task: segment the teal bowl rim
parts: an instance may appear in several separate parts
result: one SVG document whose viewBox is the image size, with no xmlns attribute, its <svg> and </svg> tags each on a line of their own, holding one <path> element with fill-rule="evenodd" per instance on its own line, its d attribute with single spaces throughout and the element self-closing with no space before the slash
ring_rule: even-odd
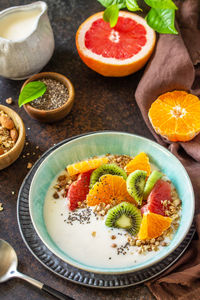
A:
<svg viewBox="0 0 200 300">
<path fill-rule="evenodd" d="M 186 170 L 180 161 L 168 150 L 159 144 L 145 137 L 138 135 L 130 133 L 118 131 L 109 131 L 99 131 L 91 132 L 75 136 L 70 139 L 66 139 L 66 142 L 62 141 L 59 143 L 62 145 L 56 144 L 59 146 L 48 155 L 40 165 L 34 175 L 30 186 L 29 199 L 29 209 L 31 220 L 36 231 L 36 232 L 42 241 L 46 246 L 51 251 L 61 259 L 67 263 L 77 268 L 81 269 L 85 271 L 97 273 L 114 275 L 115 274 L 121 274 L 128 273 L 145 269 L 161 261 L 176 249 L 181 243 L 184 239 L 188 232 L 191 226 L 193 220 L 195 208 L 194 193 L 192 184 L 188 174 Z M 70 257 L 69 258 L 63 257 L 63 254 L 68 255 L 60 249 L 60 253 L 53 249 L 43 238 L 34 220 L 32 212 L 31 203 L 31 199 L 30 194 L 31 196 L 32 187 L 40 170 L 46 162 L 50 156 L 51 156 L 56 152 L 62 147 L 69 143 L 73 143 L 75 140 L 83 138 L 87 136 L 93 135 L 97 135 L 101 134 L 112 134 L 121 135 L 121 134 L 138 138 L 145 142 L 147 142 L 153 145 L 161 151 L 173 158 L 182 170 L 188 183 L 190 187 L 191 197 L 190 215 L 190 219 L 183 234 L 174 245 L 170 247 L 169 251 L 162 256 L 158 255 L 158 258 L 148 263 L 142 263 L 138 266 L 133 265 L 129 267 L 111 268 L 102 268 L 91 266 L 86 265 Z M 47 150 L 48 152 L 51 148 Z"/>
</svg>

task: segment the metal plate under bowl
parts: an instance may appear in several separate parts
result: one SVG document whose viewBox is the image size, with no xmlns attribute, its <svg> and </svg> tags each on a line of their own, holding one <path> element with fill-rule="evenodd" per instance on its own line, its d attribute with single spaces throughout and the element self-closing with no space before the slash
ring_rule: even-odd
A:
<svg viewBox="0 0 200 300">
<path fill-rule="evenodd" d="M 90 287 L 110 289 L 115 288 L 123 288 L 143 283 L 159 275 L 167 269 L 178 260 L 178 259 L 184 252 L 190 243 L 195 232 L 195 226 L 192 225 L 187 235 L 181 244 L 171 254 L 161 261 L 148 268 L 138 271 L 126 274 L 112 275 L 98 274 L 85 271 L 74 267 L 68 264 L 59 258 L 47 248 L 38 236 L 31 221 L 29 210 L 29 191 L 32 179 L 39 166 L 50 153 L 62 145 L 78 137 L 77 136 L 65 140 L 54 146 L 44 153 L 41 157 L 35 164 L 26 177 L 23 182 L 18 195 L 17 214 L 19 229 L 24 242 L 31 253 L 35 256 L 38 261 L 55 274 L 74 283 L 76 283 Z"/>
</svg>

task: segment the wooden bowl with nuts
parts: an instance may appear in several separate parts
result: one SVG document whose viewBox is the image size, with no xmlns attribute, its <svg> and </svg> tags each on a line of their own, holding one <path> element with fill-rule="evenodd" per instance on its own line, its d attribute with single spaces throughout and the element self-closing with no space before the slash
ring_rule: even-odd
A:
<svg viewBox="0 0 200 300">
<path fill-rule="evenodd" d="M 23 105 L 24 108 L 29 115 L 33 118 L 41 122 L 48 123 L 52 123 L 58 121 L 62 119 L 71 111 L 74 101 L 75 91 L 74 93 L 74 88 L 70 80 L 65 76 L 61 74 L 53 72 L 43 72 L 34 75 L 27 80 L 26 80 L 21 89 L 21 92 L 25 86 L 25 85 L 33 81 L 41 81 L 47 85 L 47 89 L 44 95 L 34 100 L 29 103 Z"/>
<path fill-rule="evenodd" d="M 13 110 L 3 105 L 0 105 L 0 170 L 4 169 L 10 165 L 18 158 L 21 153 L 24 146 L 25 138 L 25 129 L 24 124 L 22 120 L 18 114 Z"/>
</svg>

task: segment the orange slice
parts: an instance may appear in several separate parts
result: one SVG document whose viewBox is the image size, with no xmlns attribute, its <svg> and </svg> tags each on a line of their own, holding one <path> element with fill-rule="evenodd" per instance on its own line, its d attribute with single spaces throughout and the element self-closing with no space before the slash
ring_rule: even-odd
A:
<svg viewBox="0 0 200 300">
<path fill-rule="evenodd" d="M 171 141 L 188 141 L 194 138 L 200 131 L 200 102 L 199 98 L 194 95 L 188 93 L 184 91 L 172 91 L 164 94 L 158 97 L 152 104 L 148 114 L 151 123 L 155 131 L 166 138 Z"/>
<path fill-rule="evenodd" d="M 100 157 L 102 158 L 98 158 L 87 160 L 88 161 L 83 161 L 76 163 L 67 166 L 67 170 L 70 176 L 76 175 L 77 174 L 82 173 L 98 168 L 100 165 L 105 164 L 108 162 L 108 158 L 106 157 Z"/>
<path fill-rule="evenodd" d="M 136 204 L 136 203 L 132 197 L 128 194 L 126 187 L 126 181 L 120 176 L 107 174 L 100 177 L 100 181 L 95 184 L 90 191 L 86 198 L 88 206 L 93 206 L 97 205 L 102 202 L 106 204 L 114 203 L 116 205 L 122 202 L 128 202 Z"/>
<path fill-rule="evenodd" d="M 125 171 L 129 174 L 135 171 L 136 170 L 142 170 L 147 172 L 147 176 L 149 176 L 151 172 L 151 167 L 149 161 L 149 159 L 146 153 L 142 152 L 141 152 L 130 161 L 125 167 Z"/>
<path fill-rule="evenodd" d="M 120 11 L 118 21 L 115 27 L 111 28 L 109 24 L 103 20 L 103 12 L 96 13 L 83 22 L 79 28 L 76 35 L 76 46 L 80 57 L 87 66 L 97 72 L 105 76 L 126 76 L 142 68 L 149 58 L 153 51 L 156 39 L 155 33 L 152 28 L 149 27 L 145 19 L 135 14 L 128 12 Z"/>
<path fill-rule="evenodd" d="M 161 235 L 164 231 L 170 227 L 172 220 L 171 218 L 162 216 L 163 215 L 156 214 L 149 212 L 148 214 L 144 214 L 143 216 L 141 225 L 140 230 L 138 234 L 138 239 L 142 240 L 155 238 Z"/>
</svg>

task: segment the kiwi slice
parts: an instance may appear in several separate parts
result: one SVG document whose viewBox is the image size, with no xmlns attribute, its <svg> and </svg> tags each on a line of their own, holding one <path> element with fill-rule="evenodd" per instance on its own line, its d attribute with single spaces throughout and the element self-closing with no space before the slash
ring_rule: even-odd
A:
<svg viewBox="0 0 200 300">
<path fill-rule="evenodd" d="M 115 206 L 108 211 L 105 223 L 106 226 L 110 227 L 121 228 L 127 230 L 130 234 L 135 235 L 139 232 L 140 227 L 142 218 L 140 210 L 133 205 L 133 204 L 127 202 L 123 202 Z"/>
<path fill-rule="evenodd" d="M 144 199 L 148 199 L 147 198 L 153 188 L 155 184 L 163 175 L 162 173 L 156 170 L 154 170 L 150 175 L 147 180 L 146 183 L 144 190 Z"/>
<path fill-rule="evenodd" d="M 98 181 L 100 177 L 106 174 L 116 175 L 121 176 L 126 180 L 127 176 L 125 171 L 115 164 L 104 164 L 102 165 L 92 172 L 90 180 L 90 188 Z"/>
<path fill-rule="evenodd" d="M 127 189 L 128 193 L 132 196 L 139 205 L 142 204 L 144 190 L 147 173 L 146 171 L 141 170 L 137 170 L 129 174 L 129 175 L 126 181 Z"/>
</svg>

